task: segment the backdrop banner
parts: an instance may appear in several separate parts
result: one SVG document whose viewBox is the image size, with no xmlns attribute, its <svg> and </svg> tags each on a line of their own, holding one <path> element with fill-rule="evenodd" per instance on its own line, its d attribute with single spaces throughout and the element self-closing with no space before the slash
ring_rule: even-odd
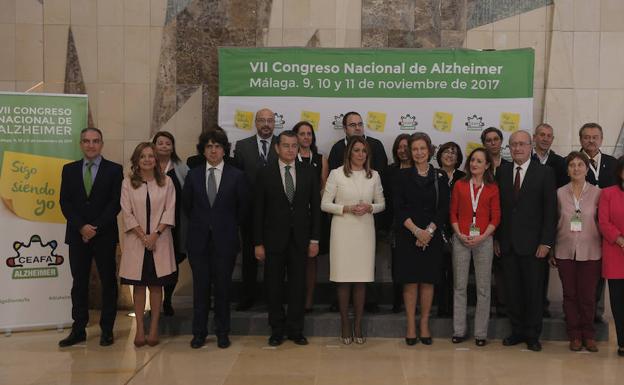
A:
<svg viewBox="0 0 624 385">
<path fill-rule="evenodd" d="M 2 201 L 0 208 L 0 316 L 0 329 L 9 330 L 38 327 L 60 326 L 71 323 L 71 292 L 72 280 L 68 257 L 68 247 L 64 244 L 65 220 L 60 209 L 59 198 L 61 173 L 63 165 L 80 157 L 79 140 L 80 130 L 87 126 L 87 95 L 26 94 L 1 92 L 0 97 L 0 197 Z"/>
<path fill-rule="evenodd" d="M 422 131 L 430 135 L 435 145 L 454 140 L 466 151 L 481 145 L 479 137 L 483 129 L 492 126 L 500 128 L 506 136 L 519 129 L 532 129 L 534 52 L 532 48 L 498 51 L 479 51 L 459 49 L 412 50 L 398 49 L 320 49 L 298 48 L 219 48 L 219 124 L 227 131 L 231 143 L 255 133 L 254 114 L 259 108 L 267 107 L 274 110 L 276 134 L 302 120 L 309 121 L 314 126 L 319 150 L 327 155 L 334 141 L 344 137 L 342 118 L 347 111 L 358 111 L 365 122 L 365 133 L 382 140 L 390 159 L 392 143 L 398 134 Z M 508 148 L 502 154 L 508 158 Z"/>
</svg>

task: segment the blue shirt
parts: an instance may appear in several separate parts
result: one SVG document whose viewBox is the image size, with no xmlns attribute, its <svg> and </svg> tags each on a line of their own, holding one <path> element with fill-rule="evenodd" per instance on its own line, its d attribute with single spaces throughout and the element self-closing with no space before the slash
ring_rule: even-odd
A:
<svg viewBox="0 0 624 385">
<path fill-rule="evenodd" d="M 93 163 L 91 167 L 92 180 L 92 184 L 94 183 L 97 173 L 99 169 L 99 166 L 102 160 L 102 156 L 100 154 L 99 156 L 95 158 L 92 162 Z M 87 163 L 90 162 L 86 159 L 83 159 L 83 164 L 82 171 L 83 177 L 86 173 L 87 169 Z"/>
</svg>

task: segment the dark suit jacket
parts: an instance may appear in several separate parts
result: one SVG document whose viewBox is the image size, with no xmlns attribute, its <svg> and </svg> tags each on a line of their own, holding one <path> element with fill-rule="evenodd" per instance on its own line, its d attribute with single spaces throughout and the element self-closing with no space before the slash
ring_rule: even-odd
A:
<svg viewBox="0 0 624 385">
<path fill-rule="evenodd" d="M 601 161 L 599 167 L 599 179 L 597 182 L 593 171 L 590 169 L 588 172 L 586 179 L 590 184 L 597 185 L 602 189 L 613 185 L 616 183 L 615 172 L 617 161 L 615 157 L 602 153 L 601 156 Z"/>
<path fill-rule="evenodd" d="M 242 171 L 225 163 L 215 200 L 210 207 L 206 189 L 206 170 L 204 161 L 204 166 L 197 166 L 188 172 L 182 192 L 182 205 L 188 218 L 187 251 L 191 257 L 195 257 L 208 255 L 208 236 L 211 232 L 217 255 L 224 257 L 231 257 L 236 255 L 240 249 L 238 233 L 238 227 L 242 222 L 243 216 L 247 209 L 249 191 L 247 182 Z"/>
<path fill-rule="evenodd" d="M 567 173 L 567 169 L 565 159 L 551 150 L 545 165 L 552 168 L 556 179 L 556 187 L 558 188 L 570 182 L 569 177 Z M 538 156 L 534 153 L 531 158 L 539 162 Z"/>
<path fill-rule="evenodd" d="M 371 158 L 371 168 L 377 171 L 380 175 L 383 174 L 388 164 L 388 159 L 383 146 L 382 142 L 369 136 L 366 136 L 366 140 L 370 146 L 372 154 L 370 154 Z M 338 140 L 332 147 L 328 159 L 329 171 L 337 168 L 343 165 L 344 161 L 344 153 L 346 149 L 345 138 Z"/>
<path fill-rule="evenodd" d="M 65 242 L 66 244 L 83 243 L 80 230 L 86 223 L 97 227 L 97 235 L 90 241 L 95 242 L 118 242 L 119 237 L 118 233 L 117 216 L 121 208 L 120 204 L 121 186 L 123 178 L 123 170 L 121 165 L 102 158 L 91 192 L 90 196 L 86 195 L 83 179 L 83 160 L 74 161 L 63 166 L 60 193 L 60 204 L 62 212 L 67 220 Z"/>
<path fill-rule="evenodd" d="M 310 240 L 320 240 L 320 196 L 318 175 L 314 169 L 307 164 L 295 162 L 296 171 L 295 192 L 293 203 L 289 202 L 285 193 L 277 160 L 273 161 L 259 171 L 257 180 L 254 190 L 254 245 L 264 245 L 267 252 L 282 252 L 288 247 L 289 231 L 293 229 L 296 243 L 298 247 L 307 247 Z"/>
<path fill-rule="evenodd" d="M 501 164 L 496 176 L 500 191 L 501 211 L 501 222 L 497 230 L 497 238 L 500 243 L 502 254 L 509 254 L 512 250 L 519 255 L 534 255 L 539 245 L 544 244 L 552 247 L 554 243 L 556 227 L 556 212 L 557 208 L 555 178 L 552 168 L 542 165 L 537 161 L 531 160 L 522 184 L 517 201 L 514 196 L 514 182 L 513 173 L 514 163 Z"/>
<path fill-rule="evenodd" d="M 235 145 L 234 154 L 234 165 L 244 172 L 250 185 L 255 183 L 258 170 L 265 166 L 259 152 L 256 135 L 253 136 L 237 141 Z M 277 142 L 277 136 L 273 136 L 268 146 L 269 151 L 268 158 L 268 163 L 270 163 L 277 160 L 277 155 L 274 147 Z"/>
</svg>

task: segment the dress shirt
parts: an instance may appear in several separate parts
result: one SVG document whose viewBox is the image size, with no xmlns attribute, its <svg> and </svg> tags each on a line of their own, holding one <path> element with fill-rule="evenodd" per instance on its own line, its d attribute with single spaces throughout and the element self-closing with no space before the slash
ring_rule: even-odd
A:
<svg viewBox="0 0 624 385">
<path fill-rule="evenodd" d="M 542 165 L 546 165 L 547 162 L 551 151 L 549 150 L 547 151 L 545 156 L 543 158 L 534 148 L 533 153 L 537 158 Z"/>
<path fill-rule="evenodd" d="M 93 163 L 91 167 L 92 181 L 93 184 L 95 180 L 97 173 L 99 169 L 99 166 L 102 160 L 102 156 L 98 155 L 94 160 L 93 158 Z M 83 159 L 82 175 L 84 176 L 86 172 L 87 168 L 87 163 L 90 161 L 86 159 Z"/>
<path fill-rule="evenodd" d="M 596 181 L 600 180 L 599 179 L 600 170 L 601 166 L 601 151 L 599 150 L 598 152 L 593 158 L 588 155 L 583 149 L 582 152 L 587 155 L 590 161 L 590 171 L 594 173 Z M 595 160 L 594 161 L 596 165 L 596 169 L 594 169 L 591 165 L 591 160 Z"/>
<path fill-rule="evenodd" d="M 270 151 L 270 149 L 272 142 L 272 137 L 270 137 L 266 139 L 262 138 L 258 135 L 256 135 L 258 150 L 258 152 L 262 158 L 263 153 L 263 149 L 262 140 L 266 141 L 267 142 L 266 147 L 266 154 L 264 154 L 267 158 Z"/>
<path fill-rule="evenodd" d="M 210 168 L 215 168 L 214 173 L 216 185 L 216 189 L 218 193 L 219 187 L 222 176 L 224 165 L 224 161 L 221 161 L 218 165 L 214 166 L 210 165 L 210 163 L 206 161 L 206 181 L 207 183 L 210 175 Z"/>
<path fill-rule="evenodd" d="M 512 181 L 515 181 L 517 171 L 516 169 L 517 167 L 521 167 L 520 174 L 520 188 L 522 187 L 523 181 L 530 163 L 531 159 L 529 158 L 528 160 L 521 165 L 517 164 L 514 160 L 513 167 L 513 177 Z"/>
<path fill-rule="evenodd" d="M 293 180 L 293 185 L 295 192 L 296 190 L 296 175 L 295 162 L 293 161 L 292 163 L 288 164 L 284 163 L 280 158 L 278 161 L 280 173 L 285 194 L 286 193 L 285 178 L 285 168 L 287 165 L 291 166 L 290 170 L 289 170 Z"/>
</svg>

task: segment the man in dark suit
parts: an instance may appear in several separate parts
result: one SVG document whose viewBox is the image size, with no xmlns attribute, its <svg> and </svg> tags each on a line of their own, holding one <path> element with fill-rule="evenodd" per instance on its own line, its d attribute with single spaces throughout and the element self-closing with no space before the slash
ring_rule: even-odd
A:
<svg viewBox="0 0 624 385">
<path fill-rule="evenodd" d="M 364 124 L 361 116 L 358 112 L 350 111 L 343 116 L 342 123 L 345 134 L 345 138 L 338 140 L 332 147 L 328 159 L 328 165 L 330 171 L 343 165 L 344 161 L 344 153 L 346 149 L 349 138 L 353 136 L 364 136 L 371 150 L 370 159 L 371 168 L 377 171 L 380 175 L 384 175 L 388 164 L 388 159 L 383 145 L 381 141 L 370 136 L 364 135 Z M 376 313 L 380 310 L 376 301 L 378 294 L 378 289 L 373 283 L 367 284 L 368 300 L 365 306 L 366 311 L 370 313 Z M 375 219 L 376 229 L 382 227 L 382 219 L 384 214 L 376 214 Z M 337 301 L 334 301 L 330 307 L 330 311 L 338 311 Z"/>
<path fill-rule="evenodd" d="M 202 149 L 205 158 L 204 167 L 198 166 L 190 170 L 186 178 L 182 194 L 183 206 L 189 220 L 188 226 L 187 249 L 189 261 L 193 276 L 193 337 L 190 343 L 191 347 L 196 349 L 203 346 L 208 332 L 207 327 L 209 308 L 211 283 L 214 287 L 215 307 L 215 327 L 218 348 L 226 348 L 230 346 L 229 334 L 230 328 L 230 293 L 231 279 L 237 254 L 240 249 L 238 233 L 238 227 L 246 213 L 248 202 L 248 186 L 243 172 L 232 166 L 224 163 L 224 157 L 229 146 L 227 136 L 223 130 L 209 130 L 199 137 L 198 152 Z"/>
<path fill-rule="evenodd" d="M 82 130 L 80 137 L 80 146 L 84 155 L 83 159 L 67 164 L 63 167 L 60 194 L 60 206 L 67 221 L 65 243 L 69 245 L 69 259 L 73 282 L 71 291 L 73 327 L 69 336 L 59 342 L 60 347 L 70 346 L 86 340 L 86 327 L 89 319 L 88 308 L 88 296 L 89 282 L 92 260 L 95 259 L 102 289 L 102 304 L 100 324 L 101 330 L 100 345 L 105 347 L 114 343 L 113 328 L 116 315 L 117 294 L 116 263 L 116 247 L 118 240 L 117 214 L 120 210 L 120 198 L 123 175 L 122 165 L 106 160 L 101 155 L 103 144 L 102 132 L 96 128 L 87 128 Z"/>
<path fill-rule="evenodd" d="M 255 121 L 257 134 L 236 142 L 234 153 L 234 164 L 245 173 L 249 185 L 253 187 L 259 170 L 268 163 L 277 160 L 274 145 L 277 139 L 273 134 L 275 122 L 274 114 L 269 108 L 264 108 L 256 112 Z M 237 309 L 242 311 L 250 309 L 255 302 L 257 290 L 257 261 L 254 256 L 253 231 L 253 202 L 250 202 L 248 212 L 241 228 L 242 242 L 242 290 Z"/>
<path fill-rule="evenodd" d="M 596 123 L 586 123 L 579 129 L 579 137 L 582 149 L 580 150 L 588 156 L 590 163 L 590 169 L 586 177 L 587 182 L 596 185 L 602 189 L 616 184 L 615 171 L 617 160 L 613 157 L 607 154 L 602 153 L 600 149 L 603 139 L 603 131 L 601 126 Z M 596 293 L 596 307 L 595 322 L 608 323 L 604 317 L 604 279 L 600 277 Z"/>
<path fill-rule="evenodd" d="M 547 267 L 546 257 L 554 243 L 556 224 L 556 198 L 555 179 L 553 170 L 531 159 L 531 137 L 528 132 L 521 130 L 512 134 L 509 141 L 512 154 L 513 164 L 503 164 L 496 175 L 500 191 L 501 209 L 501 222 L 497 231 L 497 241 L 495 245 L 495 254 L 502 257 L 505 280 L 507 314 L 511 322 L 512 334 L 503 340 L 503 345 L 508 346 L 526 342 L 528 350 L 541 351 L 539 339 L 542 330 L 543 294 L 543 279 L 544 271 Z"/>
<path fill-rule="evenodd" d="M 307 345 L 307 340 L 303 335 L 306 257 L 314 258 L 318 253 L 318 242 L 320 235 L 320 196 L 318 175 L 309 165 L 295 161 L 298 150 L 298 142 L 296 134 L 292 131 L 284 131 L 279 135 L 276 146 L 278 160 L 271 162 L 259 172 L 254 191 L 254 215 L 255 257 L 260 261 L 265 261 L 265 282 L 267 290 L 269 313 L 269 321 L 272 331 L 268 345 L 277 346 L 283 342 L 284 333 L 298 345 Z M 288 307 L 285 315 L 282 303 L 283 295 L 286 294 Z M 283 282 L 287 274 L 287 285 Z"/>
<path fill-rule="evenodd" d="M 534 147 L 531 158 L 541 163 L 541 164 L 552 168 L 556 179 L 556 188 L 561 187 L 569 182 L 569 177 L 567 173 L 567 166 L 564 158 L 554 152 L 551 148 L 554 138 L 554 131 L 551 125 L 547 123 L 541 123 L 535 128 L 533 136 Z M 550 316 L 548 296 L 548 287 L 549 283 L 550 269 L 546 269 L 544 274 L 543 293 L 543 302 L 544 306 L 543 313 L 544 317 L 549 318 Z"/>
</svg>

